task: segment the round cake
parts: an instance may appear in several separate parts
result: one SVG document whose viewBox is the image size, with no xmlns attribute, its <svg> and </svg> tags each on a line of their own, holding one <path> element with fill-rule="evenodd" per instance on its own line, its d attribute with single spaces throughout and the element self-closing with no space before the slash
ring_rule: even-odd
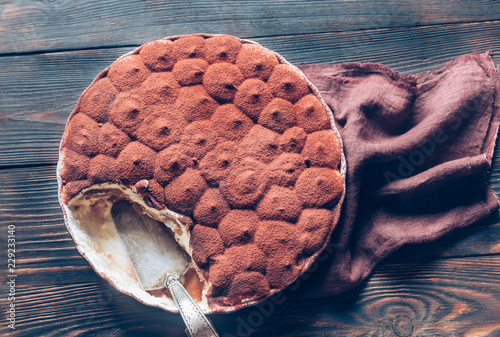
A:
<svg viewBox="0 0 500 337">
<path fill-rule="evenodd" d="M 81 96 L 69 119 L 62 139 L 58 167 L 59 195 L 67 226 L 78 248 L 97 272 L 120 290 L 148 304 L 176 311 L 168 291 L 144 291 L 139 286 L 110 214 L 113 203 L 123 199 L 129 200 L 137 210 L 165 224 L 172 232 L 176 240 L 192 258 L 192 269 L 181 280 L 206 313 L 230 311 L 256 303 L 285 288 L 307 269 L 326 245 L 338 219 L 344 194 L 345 163 L 340 137 L 335 127 L 332 114 L 316 89 L 297 68 L 288 63 L 280 55 L 253 42 L 226 35 L 198 35 L 172 37 L 150 42 L 123 56 L 101 72 Z"/>
</svg>

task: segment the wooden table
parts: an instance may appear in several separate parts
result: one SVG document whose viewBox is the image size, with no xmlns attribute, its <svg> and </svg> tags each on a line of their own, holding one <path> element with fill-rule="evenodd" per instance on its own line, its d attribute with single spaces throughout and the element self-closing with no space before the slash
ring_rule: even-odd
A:
<svg viewBox="0 0 500 337">
<path fill-rule="evenodd" d="M 179 316 L 145 306 L 118 292 L 94 273 L 77 251 L 65 227 L 58 202 L 55 172 L 59 143 L 67 118 L 82 91 L 100 71 L 121 55 L 146 42 L 167 36 L 199 32 L 226 33 L 253 40 L 281 54 L 292 63 L 339 63 L 344 61 L 379 62 L 399 71 L 413 73 L 437 68 L 461 54 L 492 50 L 495 62 L 500 64 L 500 2 L 480 0 L 447 0 L 365 1 L 343 0 L 319 1 L 168 1 L 152 0 L 116 1 L 49 0 L 27 1 L 1 0 L 0 5 L 0 207 L 1 303 L 0 335 L 16 336 L 183 336 L 183 324 Z M 286 301 L 259 315 L 253 307 L 231 314 L 210 316 L 222 336 L 500 336 L 500 220 L 495 217 L 426 246 L 406 247 L 378 267 L 367 283 L 347 294 L 318 301 Z M 8 300 L 7 238 L 9 226 L 16 231 L 15 331 L 7 327 Z M 500 158 L 497 152 L 489 181 L 500 194 Z"/>
</svg>

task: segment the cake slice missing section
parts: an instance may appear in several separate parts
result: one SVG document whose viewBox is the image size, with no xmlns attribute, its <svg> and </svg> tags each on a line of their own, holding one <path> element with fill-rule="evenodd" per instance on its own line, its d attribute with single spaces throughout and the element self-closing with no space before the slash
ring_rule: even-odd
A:
<svg viewBox="0 0 500 337">
<path fill-rule="evenodd" d="M 99 184 L 83 190 L 78 196 L 72 199 L 64 209 L 67 219 L 72 225 L 73 235 L 80 237 L 84 236 L 86 240 L 79 241 L 78 248 L 92 263 L 98 263 L 93 267 L 103 270 L 102 276 L 111 281 L 116 287 L 131 289 L 135 296 L 140 298 L 150 296 L 158 298 L 167 309 L 175 311 L 175 304 L 168 289 L 147 290 L 145 295 L 141 289 L 137 289 L 138 280 L 124 244 L 118 232 L 114 221 L 111 212 L 114 205 L 124 200 L 128 201 L 130 206 L 134 209 L 135 216 L 140 222 L 140 216 L 144 214 L 157 221 L 158 226 L 166 226 L 176 242 L 190 257 L 192 253 L 189 247 L 190 235 L 190 223 L 182 220 L 183 216 L 167 210 L 158 210 L 149 206 L 139 197 L 135 188 L 130 189 L 114 184 Z M 208 303 L 206 295 L 208 284 L 195 264 L 191 263 L 190 267 L 180 280 L 193 298 L 204 311 L 208 311 Z M 154 261 L 146 261 L 146 263 L 154 263 Z"/>
</svg>

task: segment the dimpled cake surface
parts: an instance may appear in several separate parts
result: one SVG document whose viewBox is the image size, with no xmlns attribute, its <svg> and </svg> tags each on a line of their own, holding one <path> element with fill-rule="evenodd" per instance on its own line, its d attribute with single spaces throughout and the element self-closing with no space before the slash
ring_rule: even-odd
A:
<svg viewBox="0 0 500 337">
<path fill-rule="evenodd" d="M 226 35 L 214 36 L 191 35 L 150 42 L 120 58 L 98 76 L 81 97 L 68 122 L 61 146 L 61 199 L 66 204 L 90 187 L 96 185 L 117 184 L 134 190 L 148 206 L 159 210 L 168 209 L 180 215 L 181 222 L 190 232 L 190 254 L 204 283 L 209 307 L 235 307 L 263 299 L 287 286 L 301 274 L 320 250 L 324 248 L 336 222 L 336 216 L 332 211 L 342 198 L 344 191 L 344 182 L 340 167 L 342 153 L 340 140 L 333 130 L 330 112 L 311 89 L 308 81 L 296 68 L 284 62 L 273 52 L 259 45 Z"/>
</svg>

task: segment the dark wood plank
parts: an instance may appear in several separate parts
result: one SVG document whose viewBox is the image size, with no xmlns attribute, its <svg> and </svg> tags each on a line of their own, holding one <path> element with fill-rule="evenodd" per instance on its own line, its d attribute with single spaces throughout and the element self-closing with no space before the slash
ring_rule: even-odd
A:
<svg viewBox="0 0 500 337">
<path fill-rule="evenodd" d="M 73 108 L 80 94 L 98 73 L 118 57 L 133 48 L 126 48 L 79 51 L 10 57 L 0 57 L 0 167 L 27 165 L 54 164 L 57 160 L 58 147 L 67 117 Z M 380 62 L 402 72 L 414 73 L 425 70 L 435 69 L 443 65 L 449 60 L 463 54 L 492 49 L 495 62 L 500 63 L 500 55 L 494 52 L 500 50 L 500 39 L 498 35 L 500 28 L 500 22 L 490 22 L 479 24 L 462 24 L 403 29 L 396 29 L 325 34 L 317 34 L 255 39 L 259 43 L 280 53 L 292 63 L 338 63 L 346 61 L 373 62 Z"/>
<path fill-rule="evenodd" d="M 239 336 L 446 336 L 499 336 L 500 329 L 500 256 L 440 260 L 425 264 L 394 264 L 379 267 L 366 285 L 344 295 L 322 300 L 298 301 L 294 299 L 294 293 L 299 292 L 302 287 L 293 288 L 258 307 L 252 307 L 230 314 L 210 316 L 222 337 Z M 179 316 L 143 305 L 111 288 L 108 284 L 102 281 L 84 284 L 80 283 L 61 286 L 18 286 L 16 297 L 17 320 L 15 331 L 9 331 L 5 323 L 0 326 L 0 333 L 19 336 L 184 336 L 182 321 Z"/>
<path fill-rule="evenodd" d="M 2 184 L 0 191 L 0 231 L 5 234 L 9 225 L 16 226 L 16 251 L 17 273 L 25 284 L 39 285 L 56 284 L 70 284 L 76 282 L 94 282 L 99 278 L 92 270 L 86 261 L 78 252 L 65 226 L 57 197 L 57 186 L 54 166 L 47 167 L 23 168 L 0 170 L 0 180 Z M 417 261 L 459 257 L 500 254 L 500 245 L 497 240 L 500 236 L 500 217 L 492 218 L 466 229 L 455 232 L 436 242 L 421 246 L 405 248 L 385 263 Z M 0 239 L 0 250 L 6 251 L 6 241 Z"/>
<path fill-rule="evenodd" d="M 18 68 L 0 71 L 0 140 L 0 166 L 9 165 L 33 165 L 55 163 L 60 140 L 69 114 L 73 109 L 79 96 L 101 70 L 105 68 L 115 59 L 131 48 L 121 49 L 97 50 L 78 52 L 0 58 L 0 65 Z"/>
<path fill-rule="evenodd" d="M 55 179 L 55 166 L 29 169 L 0 171 L 2 186 L 0 190 L 0 222 L 1 233 L 6 233 L 9 226 L 15 226 L 16 252 L 16 273 L 23 276 L 27 284 L 57 284 L 95 281 L 99 278 L 92 270 L 87 262 L 78 252 L 65 226 L 61 210 L 57 200 L 57 183 Z M 7 240 L 0 240 L 0 250 L 7 252 Z M 3 282 L 8 275 L 2 272 L 0 278 Z M 17 177 L 16 171 L 22 174 Z"/>
<path fill-rule="evenodd" d="M 139 44 L 167 36 L 200 32 L 233 34 L 242 37 L 258 37 L 369 29 L 373 29 L 496 20 L 500 18 L 500 8 L 496 3 L 485 0 L 462 0 L 459 7 L 454 0 L 364 1 L 335 0 L 325 1 L 253 1 L 249 0 L 233 2 L 219 1 L 114 1 L 110 0 L 91 2 L 81 0 L 63 1 L 44 0 L 40 1 L 3 1 L 0 8 L 1 15 L 0 26 L 0 53 L 12 53 L 89 48 Z"/>
</svg>

